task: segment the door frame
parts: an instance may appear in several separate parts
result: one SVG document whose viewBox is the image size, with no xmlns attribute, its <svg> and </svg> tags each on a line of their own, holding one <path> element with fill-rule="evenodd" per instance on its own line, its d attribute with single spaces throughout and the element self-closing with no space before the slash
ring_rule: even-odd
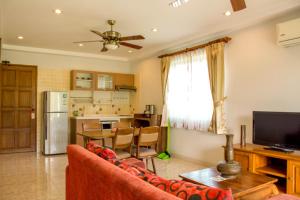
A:
<svg viewBox="0 0 300 200">
<path fill-rule="evenodd" d="M 0 150 L 0 154 L 5 153 L 10 153 L 29 152 L 37 152 L 37 143 L 38 145 L 37 136 L 37 99 L 38 93 L 37 95 L 38 89 L 38 66 L 34 65 L 13 64 L 12 64 L 1 64 L 0 62 L 0 69 L 1 67 L 0 74 L 0 78 L 2 74 L 2 67 L 17 67 L 15 68 L 21 67 L 26 68 L 26 67 L 30 68 L 29 67 L 33 69 L 35 73 L 34 73 L 35 89 L 35 94 L 34 96 L 32 106 L 33 104 L 34 113 L 35 117 L 32 128 L 33 136 L 30 136 L 34 138 L 32 140 L 30 137 L 30 140 L 34 141 L 34 146 L 31 148 L 26 148 L 10 149 Z M 3 90 L 0 90 L 0 108 L 1 106 L 2 100 L 1 91 Z M 0 111 L 0 121 L 2 116 Z M 1 126 L 0 128 L 1 130 Z"/>
</svg>

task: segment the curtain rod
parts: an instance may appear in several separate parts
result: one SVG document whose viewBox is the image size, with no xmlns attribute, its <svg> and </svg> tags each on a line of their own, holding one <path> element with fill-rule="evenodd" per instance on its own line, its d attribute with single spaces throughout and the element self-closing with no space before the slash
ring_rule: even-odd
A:
<svg viewBox="0 0 300 200">
<path fill-rule="evenodd" d="M 181 50 L 171 53 L 158 56 L 158 58 L 161 58 L 171 56 L 177 55 L 189 52 L 189 51 L 193 51 L 198 49 L 203 48 L 212 44 L 219 43 L 219 42 L 223 42 L 227 43 L 232 39 L 229 37 L 225 37 L 223 38 L 217 39 L 204 44 L 199 45 L 189 48 L 187 48 L 183 50 Z"/>
</svg>

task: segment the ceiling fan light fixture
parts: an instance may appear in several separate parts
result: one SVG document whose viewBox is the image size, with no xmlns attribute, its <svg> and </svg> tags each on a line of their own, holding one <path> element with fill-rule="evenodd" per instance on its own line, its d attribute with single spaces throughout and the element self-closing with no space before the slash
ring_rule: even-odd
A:
<svg viewBox="0 0 300 200">
<path fill-rule="evenodd" d="M 176 8 L 177 8 L 184 4 L 188 2 L 190 0 L 176 0 L 171 2 L 170 1 L 169 6 Z"/>
<path fill-rule="evenodd" d="M 119 48 L 119 44 L 115 41 L 113 40 L 109 40 L 111 41 L 107 41 L 105 44 L 105 46 L 107 49 L 114 50 L 115 50 Z"/>
</svg>

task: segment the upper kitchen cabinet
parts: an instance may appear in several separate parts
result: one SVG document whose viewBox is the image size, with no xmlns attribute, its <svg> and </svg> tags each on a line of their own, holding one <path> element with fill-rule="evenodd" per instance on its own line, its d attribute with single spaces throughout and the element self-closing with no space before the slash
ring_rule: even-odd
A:
<svg viewBox="0 0 300 200">
<path fill-rule="evenodd" d="M 135 91 L 134 82 L 134 75 L 132 74 L 124 74 L 114 73 L 104 72 L 84 71 L 78 70 L 74 70 L 72 71 L 71 72 L 71 90 L 86 90 L 95 91 L 93 90 L 102 91 L 128 90 Z"/>
<path fill-rule="evenodd" d="M 114 84 L 115 79 L 114 74 L 110 73 L 96 73 L 96 79 L 95 83 L 96 83 L 95 89 L 98 90 L 110 91 L 114 90 L 115 82 Z"/>
<path fill-rule="evenodd" d="M 74 90 L 93 90 L 94 88 L 94 84 L 95 80 L 94 76 L 94 72 L 86 71 L 73 70 L 72 72 L 71 70 L 71 89 Z"/>
<path fill-rule="evenodd" d="M 134 86 L 134 75 L 132 74 L 117 74 L 113 75 L 115 76 L 115 86 Z"/>
</svg>

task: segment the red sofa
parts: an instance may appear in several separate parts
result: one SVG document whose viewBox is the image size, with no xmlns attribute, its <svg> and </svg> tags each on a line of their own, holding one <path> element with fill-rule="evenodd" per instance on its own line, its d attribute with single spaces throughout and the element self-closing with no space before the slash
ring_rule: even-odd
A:
<svg viewBox="0 0 300 200">
<path fill-rule="evenodd" d="M 180 199 L 153 186 L 137 177 L 129 175 L 127 172 L 92 153 L 77 145 L 69 145 L 67 150 L 69 163 L 66 169 L 66 199 L 69 200 L 155 200 L 180 200 Z"/>
<path fill-rule="evenodd" d="M 120 200 L 148 200 L 152 199 L 159 200 L 177 200 L 181 199 L 196 200 L 232 200 L 231 189 L 223 190 L 224 189 L 211 188 L 206 186 L 193 184 L 188 182 L 177 180 L 168 180 L 158 176 L 149 171 L 144 168 L 144 163 L 138 160 L 133 158 L 120 161 L 116 159 L 116 154 L 111 150 L 100 146 L 94 143 L 88 143 L 88 150 L 76 145 L 71 145 L 67 148 L 69 163 L 66 170 L 66 200 Z"/>
</svg>

